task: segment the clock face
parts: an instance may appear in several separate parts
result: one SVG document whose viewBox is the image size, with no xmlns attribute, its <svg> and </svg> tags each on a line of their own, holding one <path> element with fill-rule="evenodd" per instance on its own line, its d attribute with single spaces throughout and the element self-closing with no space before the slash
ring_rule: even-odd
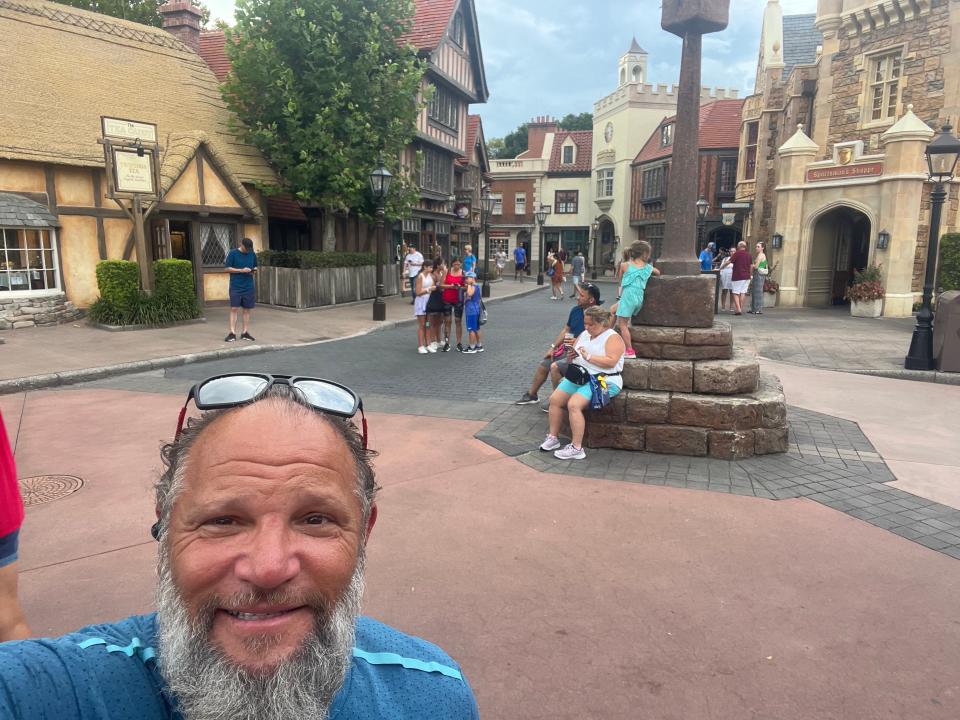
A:
<svg viewBox="0 0 960 720">
<path fill-rule="evenodd" d="M 614 132 L 614 128 L 612 123 L 609 121 L 605 128 L 604 137 L 607 143 L 610 143 L 612 140 Z"/>
</svg>

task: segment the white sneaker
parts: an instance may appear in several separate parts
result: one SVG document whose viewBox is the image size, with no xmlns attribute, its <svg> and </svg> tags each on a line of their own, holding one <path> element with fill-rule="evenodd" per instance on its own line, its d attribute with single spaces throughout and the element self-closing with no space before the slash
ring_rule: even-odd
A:
<svg viewBox="0 0 960 720">
<path fill-rule="evenodd" d="M 428 351 L 434 353 L 438 351 L 439 346 L 437 342 L 431 342 L 427 347 Z"/>
<path fill-rule="evenodd" d="M 428 351 L 427 347 L 423 346 L 419 346 L 418 349 L 418 353 L 421 354 L 426 354 L 429 352 Z"/>
<path fill-rule="evenodd" d="M 567 460 L 571 460 L 575 459 L 578 460 L 586 458 L 586 454 L 582 448 L 576 448 L 572 443 L 554 452 L 554 456 L 559 459 Z"/>
<path fill-rule="evenodd" d="M 544 441 L 540 446 L 540 450 L 545 451 L 552 451 L 557 449 L 561 447 L 561 443 L 557 437 L 548 434 Z"/>
</svg>

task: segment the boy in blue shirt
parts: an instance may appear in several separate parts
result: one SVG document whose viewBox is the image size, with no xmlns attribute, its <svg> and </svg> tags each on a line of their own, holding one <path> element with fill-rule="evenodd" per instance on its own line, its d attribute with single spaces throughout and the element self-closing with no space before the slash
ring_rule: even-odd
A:
<svg viewBox="0 0 960 720">
<path fill-rule="evenodd" d="M 238 313 L 242 308 L 242 328 L 241 339 L 252 341 L 256 340 L 249 332 L 250 312 L 255 305 L 255 291 L 254 276 L 257 266 L 257 259 L 252 240 L 248 238 L 243 238 L 240 248 L 231 249 L 225 260 L 225 266 L 230 276 L 229 283 L 230 313 L 229 333 L 225 338 L 225 342 L 234 342 L 238 338 L 235 333 Z"/>
</svg>

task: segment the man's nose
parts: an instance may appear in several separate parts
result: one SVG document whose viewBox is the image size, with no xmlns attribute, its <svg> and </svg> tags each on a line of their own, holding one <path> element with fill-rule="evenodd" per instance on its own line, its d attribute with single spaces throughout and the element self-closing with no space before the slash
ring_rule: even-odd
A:
<svg viewBox="0 0 960 720">
<path fill-rule="evenodd" d="M 275 589 L 294 579 L 300 573 L 300 561 L 294 533 L 285 522 L 278 520 L 268 520 L 260 523 L 250 535 L 248 546 L 236 563 L 235 571 L 238 579 L 263 589 Z"/>
</svg>

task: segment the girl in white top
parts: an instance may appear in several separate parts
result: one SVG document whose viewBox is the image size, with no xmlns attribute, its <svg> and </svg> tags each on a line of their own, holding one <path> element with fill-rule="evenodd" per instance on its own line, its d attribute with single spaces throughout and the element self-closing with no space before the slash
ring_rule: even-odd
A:
<svg viewBox="0 0 960 720">
<path fill-rule="evenodd" d="M 426 321 L 427 317 L 426 310 L 427 304 L 434 282 L 432 261 L 426 260 L 423 265 L 415 283 L 415 293 L 414 310 L 418 325 L 418 353 L 423 354 L 431 352 L 428 348 L 428 344 Z M 435 348 L 432 352 L 436 352 Z"/>
<path fill-rule="evenodd" d="M 575 342 L 569 354 L 572 363 L 584 367 L 593 375 L 600 374 L 605 375 L 608 392 L 611 398 L 620 392 L 623 384 L 621 374 L 626 348 L 620 333 L 608 328 L 609 316 L 606 310 L 600 307 L 593 306 L 584 311 L 585 330 Z M 584 459 L 586 455 L 582 447 L 586 423 L 584 414 L 591 406 L 592 391 L 590 383 L 579 386 L 564 378 L 550 397 L 550 431 L 539 449 L 554 452 L 555 457 L 562 459 Z M 562 448 L 558 436 L 565 410 L 567 414 L 572 436 L 570 444 Z"/>
</svg>

